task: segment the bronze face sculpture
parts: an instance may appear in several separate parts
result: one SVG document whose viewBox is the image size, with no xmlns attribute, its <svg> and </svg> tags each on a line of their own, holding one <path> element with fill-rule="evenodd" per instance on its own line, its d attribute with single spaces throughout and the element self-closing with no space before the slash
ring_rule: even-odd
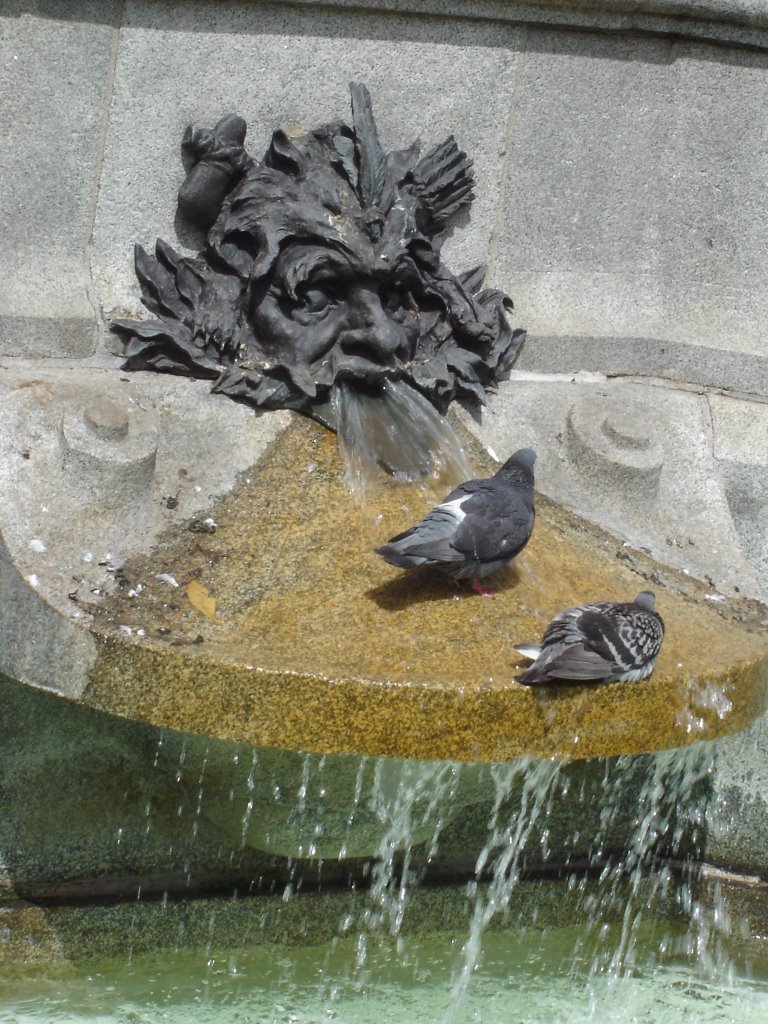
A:
<svg viewBox="0 0 768 1024">
<path fill-rule="evenodd" d="M 188 173 L 178 196 L 181 214 L 207 231 L 207 247 L 195 258 L 180 255 L 158 239 L 154 257 L 136 246 L 136 269 L 146 307 L 161 319 L 147 321 L 115 320 L 111 327 L 125 339 L 126 369 L 151 369 L 214 379 L 213 389 L 262 408 L 294 408 L 327 421 L 327 404 L 334 382 L 346 381 L 375 392 L 385 379 L 406 380 L 443 412 L 453 398 L 482 404 L 486 389 L 506 378 L 523 341 L 524 331 L 511 329 L 504 312 L 513 303 L 499 291 L 482 289 L 484 267 L 455 276 L 441 262 L 440 251 L 451 216 L 472 202 L 472 164 L 451 137 L 420 158 L 418 145 L 386 154 L 380 144 L 366 87 L 351 84 L 353 127 L 340 122 L 323 125 L 293 139 L 278 129 L 261 162 L 244 151 L 245 122 L 231 114 L 209 131 L 188 128 L 181 147 Z"/>
</svg>

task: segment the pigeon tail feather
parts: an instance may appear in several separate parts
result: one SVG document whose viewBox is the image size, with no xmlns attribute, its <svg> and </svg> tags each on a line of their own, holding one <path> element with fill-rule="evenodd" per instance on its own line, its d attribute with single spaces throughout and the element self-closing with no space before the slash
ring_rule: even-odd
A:
<svg viewBox="0 0 768 1024">
<path fill-rule="evenodd" d="M 514 649 L 519 652 L 522 656 L 531 660 L 536 660 L 539 656 L 541 652 L 541 646 L 534 644 L 520 644 L 518 645 L 514 645 Z"/>
<path fill-rule="evenodd" d="M 388 544 L 374 549 L 374 552 L 384 559 L 388 563 L 400 568 L 410 568 L 425 564 L 427 560 L 425 557 L 407 553 L 401 550 L 393 544 Z"/>
<path fill-rule="evenodd" d="M 518 682 L 528 685 L 532 685 L 543 684 L 549 682 L 549 676 L 544 666 L 538 666 L 535 662 L 530 668 L 523 673 L 515 677 Z"/>
</svg>

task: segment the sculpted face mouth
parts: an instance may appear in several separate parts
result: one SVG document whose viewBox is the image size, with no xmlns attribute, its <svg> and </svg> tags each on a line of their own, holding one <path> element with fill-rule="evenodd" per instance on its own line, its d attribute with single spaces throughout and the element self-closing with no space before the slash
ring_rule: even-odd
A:
<svg viewBox="0 0 768 1024">
<path fill-rule="evenodd" d="M 313 406 L 325 403 L 336 380 L 351 380 L 367 386 L 389 378 L 404 378 L 443 411 L 453 398 L 481 404 L 486 389 L 507 377 L 525 335 L 511 328 L 504 313 L 512 304 L 501 292 L 482 290 L 483 267 L 455 277 L 441 262 L 440 248 L 452 215 L 472 201 L 472 166 L 451 137 L 420 159 L 418 146 L 387 154 L 380 147 L 367 89 L 352 84 L 353 128 L 340 123 L 325 124 L 296 139 L 278 130 L 261 162 L 250 158 L 243 147 L 244 121 L 231 114 L 210 131 L 188 130 L 184 142 L 188 173 L 178 201 L 185 215 L 209 228 L 206 249 L 196 258 L 181 256 L 158 240 L 154 258 L 137 246 L 136 266 L 145 305 L 162 319 L 151 321 L 116 320 L 111 327 L 126 339 L 126 369 L 155 369 L 215 379 L 214 389 L 263 408 L 290 407 L 312 414 Z"/>
</svg>

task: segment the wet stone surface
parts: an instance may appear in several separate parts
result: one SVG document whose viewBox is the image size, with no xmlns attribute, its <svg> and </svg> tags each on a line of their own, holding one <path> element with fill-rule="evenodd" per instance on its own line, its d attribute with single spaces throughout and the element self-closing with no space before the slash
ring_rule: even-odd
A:
<svg viewBox="0 0 768 1024">
<path fill-rule="evenodd" d="M 0 744 L 6 756 L 0 765 L 0 897 L 58 901 L 162 899 L 164 893 L 180 896 L 220 893 L 277 895 L 326 887 L 372 884 L 372 861 L 381 864 L 377 884 L 386 888 L 405 863 L 421 880 L 440 881 L 488 873 L 476 865 L 497 824 L 519 821 L 522 807 L 530 817 L 518 844 L 525 870 L 601 862 L 615 852 L 633 848 L 639 820 L 670 821 L 658 850 L 678 856 L 697 848 L 689 809 L 707 799 L 714 744 L 654 755 L 563 762 L 526 758 L 504 764 L 406 760 L 350 754 L 323 755 L 245 745 L 187 734 L 109 715 L 0 676 Z M 661 804 L 655 781 L 661 774 L 666 782 Z M 531 789 L 542 796 L 531 805 Z"/>
<path fill-rule="evenodd" d="M 425 572 L 404 573 L 381 562 L 371 549 L 418 519 L 451 485 L 444 481 L 431 491 L 392 483 L 371 489 L 367 504 L 356 504 L 348 492 L 334 436 L 299 418 L 228 496 L 200 518 L 210 531 L 179 529 L 151 554 L 127 561 L 114 597 L 90 611 L 102 642 L 83 701 L 93 707 L 162 726 L 250 744 L 328 753 L 349 751 L 403 757 L 499 760 L 529 754 L 578 758 L 663 749 L 742 729 L 766 708 L 766 643 L 758 608 L 705 599 L 709 592 L 541 500 L 532 541 L 512 566 L 491 579 L 496 595 L 489 600 Z M 654 676 L 642 683 L 541 689 L 535 692 L 513 681 L 523 664 L 512 645 L 536 640 L 556 610 L 589 600 L 631 600 L 641 589 L 653 589 L 668 632 Z M 488 455 L 468 442 L 468 454 L 479 476 L 494 471 Z"/>
<path fill-rule="evenodd" d="M 345 933 L 344 922 L 361 920 L 367 906 L 367 893 L 348 889 L 308 893 L 286 900 L 278 896 L 243 896 L 224 899 L 202 898 L 161 902 L 145 900 L 105 905 L 43 907 L 17 900 L 0 905 L 6 932 L 0 943 L 0 963 L 6 971 L 10 965 L 80 961 L 87 957 L 124 957 L 164 951 L 193 950 L 211 955 L 211 951 L 239 949 L 273 943 L 291 947 L 330 941 Z M 448 932 L 465 935 L 470 917 L 465 885 L 414 888 L 401 929 L 403 936 Z M 568 897 L 564 883 L 548 880 L 527 882 L 516 890 L 511 914 L 505 919 L 500 914 L 488 928 L 495 931 L 513 925 L 549 927 L 571 923 L 576 899 Z M 609 920 L 615 920 L 619 912 L 612 907 Z M 675 912 L 665 900 L 660 909 Z"/>
</svg>

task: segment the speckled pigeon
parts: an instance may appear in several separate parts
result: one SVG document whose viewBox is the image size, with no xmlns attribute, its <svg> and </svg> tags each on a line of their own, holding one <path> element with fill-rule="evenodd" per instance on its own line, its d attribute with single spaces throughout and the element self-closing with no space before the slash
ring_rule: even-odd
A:
<svg viewBox="0 0 768 1024">
<path fill-rule="evenodd" d="M 491 478 L 467 481 L 454 490 L 416 525 L 374 550 L 389 563 L 402 568 L 429 566 L 455 579 L 472 579 L 472 590 L 485 595 L 489 594 L 478 582 L 504 566 L 524 548 L 530 538 L 534 524 L 533 464 L 537 458 L 533 450 L 527 448 L 516 451 Z"/>
<path fill-rule="evenodd" d="M 664 621 L 654 610 L 654 593 L 644 590 L 630 603 L 601 602 L 568 608 L 557 614 L 547 627 L 541 645 L 526 644 L 516 645 L 515 650 L 535 662 L 517 680 L 526 684 L 538 684 L 560 681 L 575 683 L 594 681 L 639 681 L 649 676 L 653 671 L 664 636 Z"/>
</svg>

